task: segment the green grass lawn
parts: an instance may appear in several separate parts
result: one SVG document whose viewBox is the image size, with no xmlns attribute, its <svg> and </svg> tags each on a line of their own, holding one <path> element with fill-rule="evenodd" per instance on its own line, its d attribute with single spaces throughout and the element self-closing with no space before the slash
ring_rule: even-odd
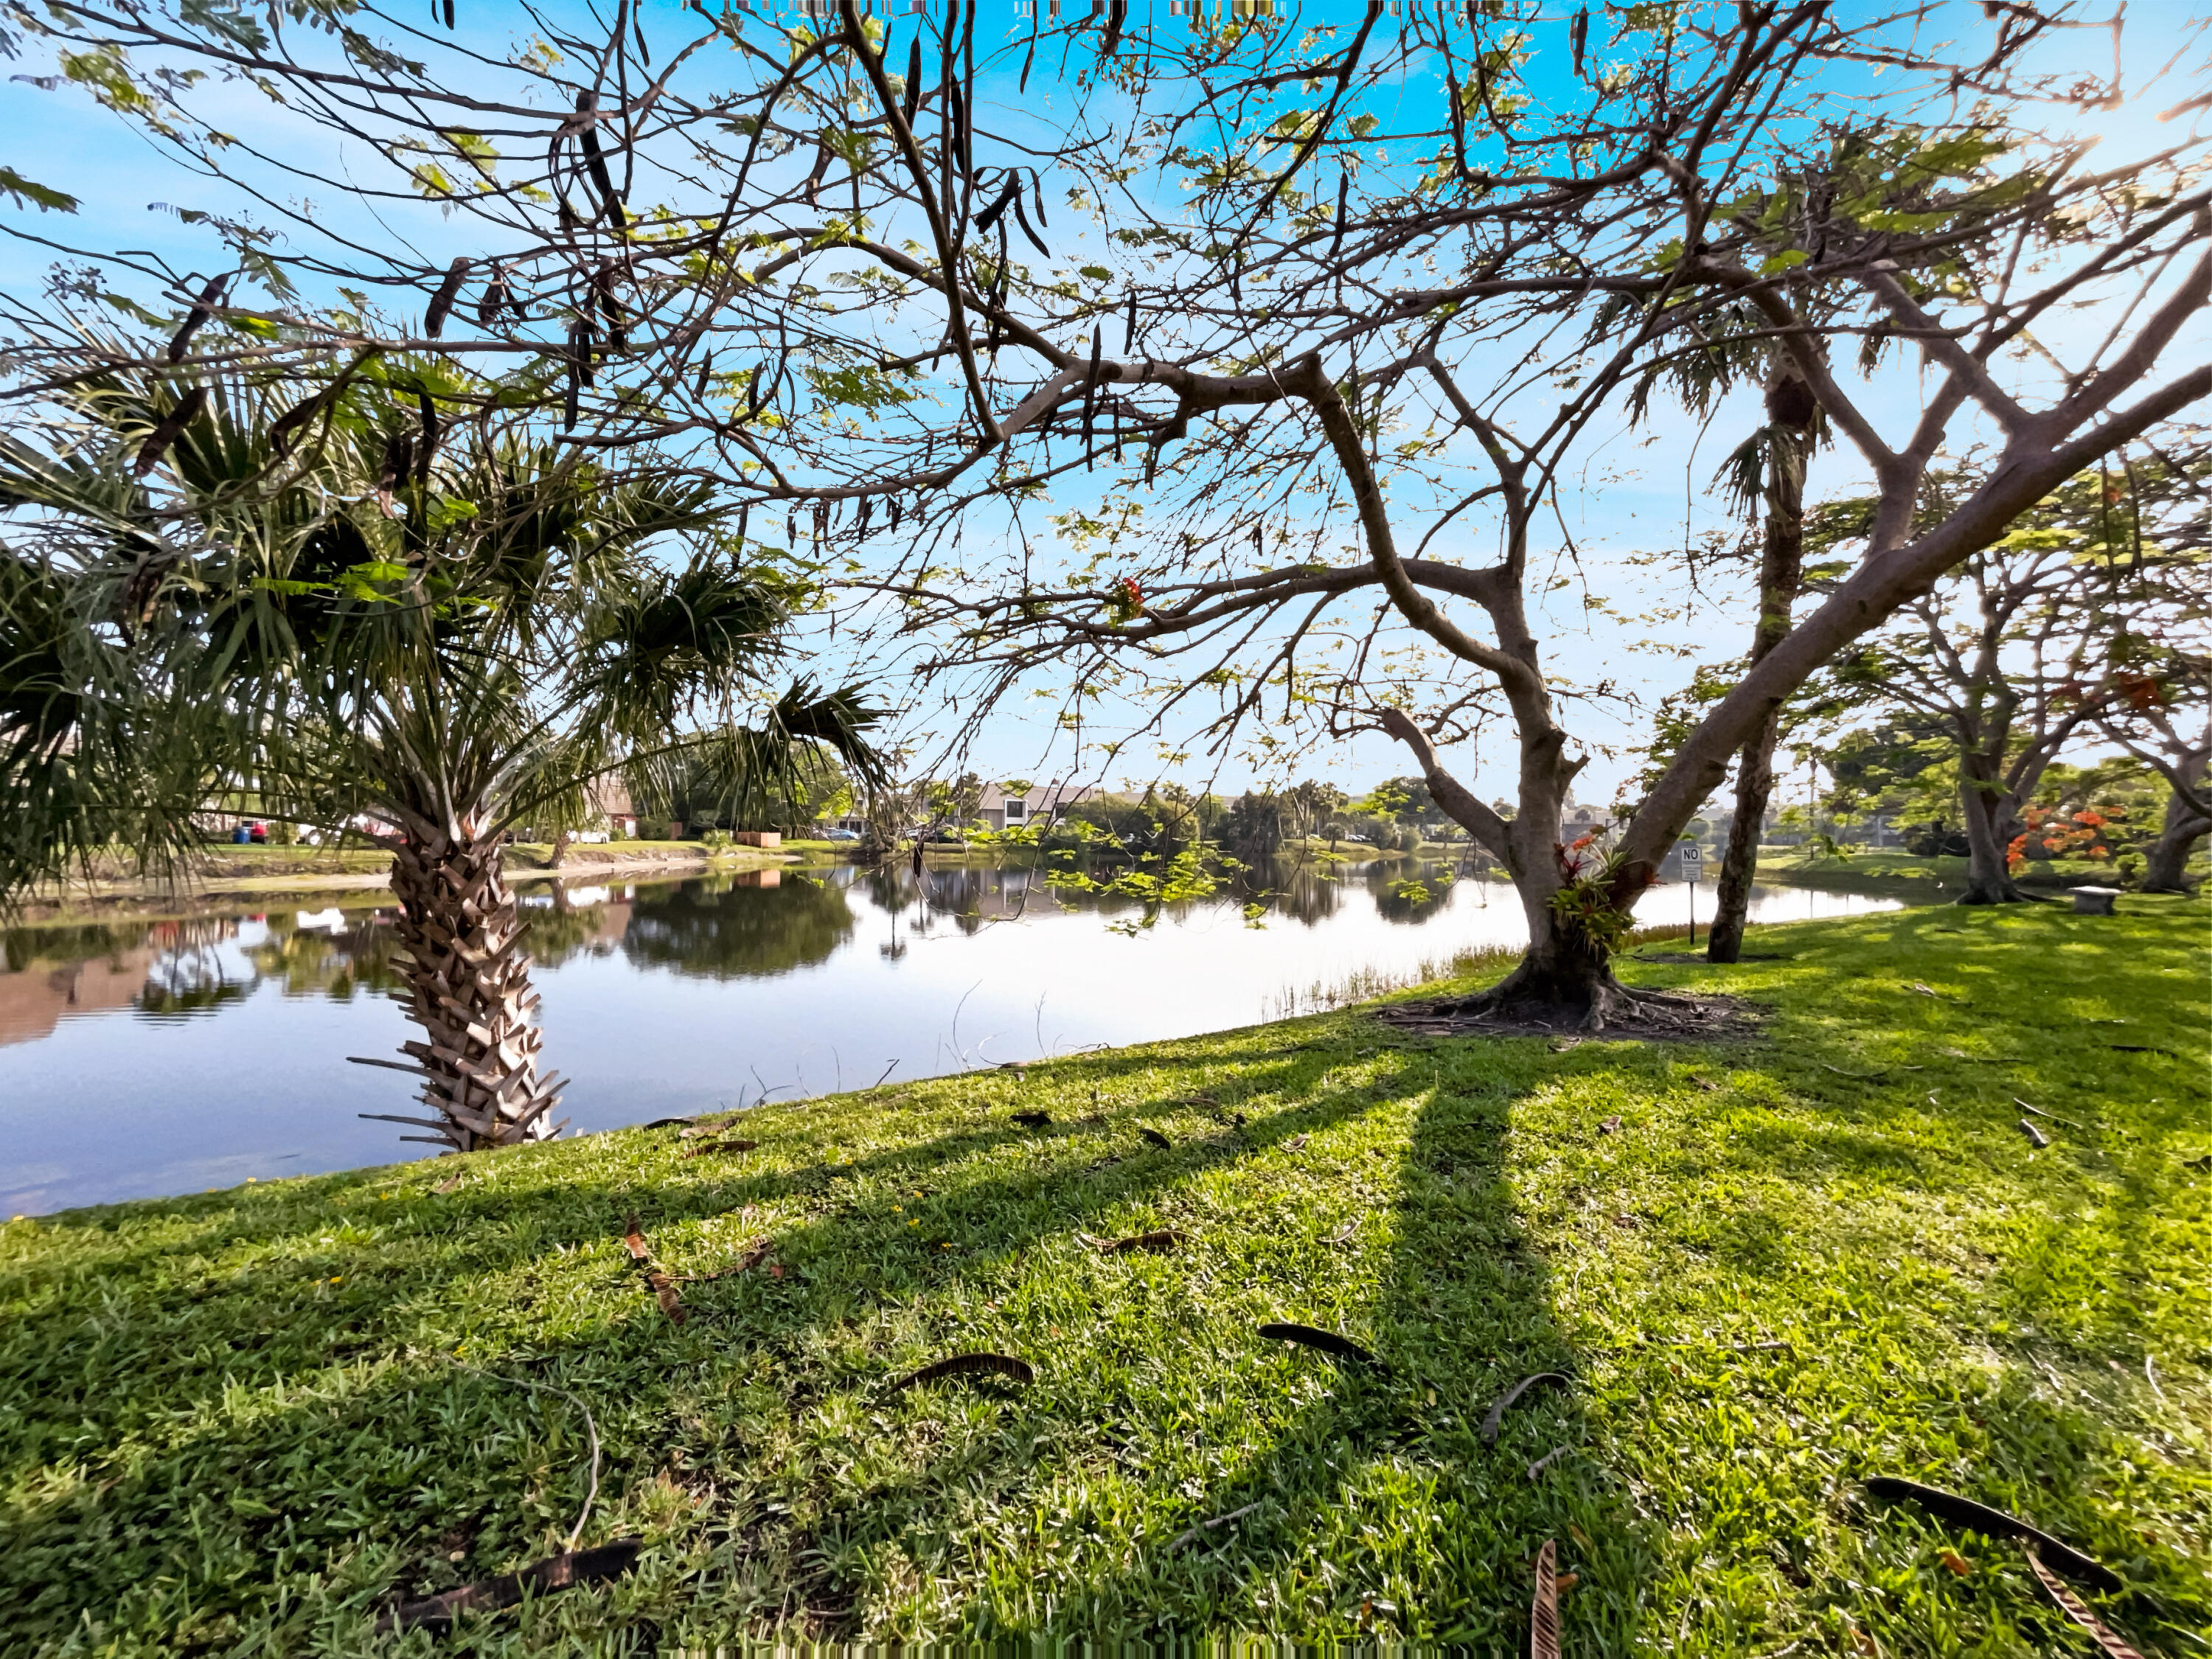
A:
<svg viewBox="0 0 2212 1659">
<path fill-rule="evenodd" d="M 1728 1048 L 1403 1036 L 1354 1012 L 754 1112 L 757 1151 L 687 1158 L 673 1128 L 12 1222 L 0 1246 L 0 1653 L 638 1652 L 755 1638 L 1265 1634 L 1323 1643 L 1400 1637 L 1525 1652 L 1531 1558 L 1558 1540 L 1565 1653 L 1982 1655 L 2087 1652 L 2003 1545 L 1866 1498 L 1867 1474 L 1906 1474 L 2017 1512 L 2104 1559 L 2130 1587 L 2095 1605 L 2148 1655 L 2212 1651 L 2212 1127 L 2205 1096 L 2209 908 L 2198 901 L 2127 899 L 2117 921 L 2036 908 L 1917 910 L 1755 932 L 1772 959 L 1724 970 L 1627 963 L 1638 983 L 1722 988 L 1772 1008 L 1764 1038 Z M 453 1637 L 370 1635 L 380 1607 L 520 1566 L 560 1548 L 586 1497 L 583 1407 L 605 1449 L 584 1541 L 646 1540 L 632 1576 L 468 1621 Z M 884 1387 L 932 1358 L 978 1348 L 1026 1358 L 1036 1381 Z M 631 1212 L 670 1274 L 749 1268 L 682 1285 L 688 1323 L 664 1316 L 620 1239 Z M 1270 1319 L 1341 1330 L 1388 1361 L 1382 1375 L 1260 1339 Z M 1574 1380 L 1526 1396 L 1486 1444 L 1482 1415 L 1514 1378 L 1547 1369 Z M 1186 1235 L 1170 1252 L 1100 1255 L 1087 1241 L 1165 1227 Z M 2032 1148 L 2015 1096 L 2068 1120 Z"/>
<path fill-rule="evenodd" d="M 1919 884 L 1937 899 L 1965 890 L 1970 861 L 1964 856 L 1914 854 L 1898 849 L 1867 849 L 1838 859 L 1808 847 L 1762 848 L 1758 878 L 1849 890 L 1863 886 L 1894 892 L 1900 883 Z M 2058 890 L 2081 884 L 2121 886 L 2123 877 L 2111 860 L 2067 860 L 2026 861 L 2016 876 L 2021 885 L 2029 889 Z"/>
</svg>

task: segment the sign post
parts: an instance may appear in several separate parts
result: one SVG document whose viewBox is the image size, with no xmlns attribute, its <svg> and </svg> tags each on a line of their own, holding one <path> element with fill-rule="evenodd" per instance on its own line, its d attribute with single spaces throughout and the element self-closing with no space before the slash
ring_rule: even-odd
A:
<svg viewBox="0 0 2212 1659">
<path fill-rule="evenodd" d="M 1678 856 L 1682 872 L 1689 888 L 1689 944 L 1693 947 L 1696 940 L 1695 902 L 1696 885 L 1699 878 L 1703 860 L 1702 848 L 1697 842 L 1685 842 L 1678 846 Z"/>
</svg>

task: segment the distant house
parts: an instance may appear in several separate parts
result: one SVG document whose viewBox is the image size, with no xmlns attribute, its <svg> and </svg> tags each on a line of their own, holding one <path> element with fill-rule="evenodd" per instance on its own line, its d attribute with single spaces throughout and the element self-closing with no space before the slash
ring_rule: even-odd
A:
<svg viewBox="0 0 2212 1659">
<path fill-rule="evenodd" d="M 1097 799 L 1099 792 L 1093 787 L 1055 782 L 1032 786 L 1023 794 L 1010 794 L 1000 783 L 993 782 L 983 785 L 975 820 L 991 830 L 1020 829 L 1036 822 L 1049 823 L 1058 818 L 1066 809 L 1082 802 Z"/>
<path fill-rule="evenodd" d="M 595 823 L 593 830 L 577 836 L 578 840 L 592 841 L 604 839 L 610 834 L 617 838 L 634 839 L 637 835 L 638 820 L 627 785 L 618 777 L 605 774 L 586 785 L 586 806 Z"/>
<path fill-rule="evenodd" d="M 1568 803 L 1563 810 L 1561 826 L 1561 840 L 1570 844 L 1586 834 L 1595 833 L 1599 842 L 1610 841 L 1613 818 L 1608 809 L 1587 805 Z"/>
</svg>

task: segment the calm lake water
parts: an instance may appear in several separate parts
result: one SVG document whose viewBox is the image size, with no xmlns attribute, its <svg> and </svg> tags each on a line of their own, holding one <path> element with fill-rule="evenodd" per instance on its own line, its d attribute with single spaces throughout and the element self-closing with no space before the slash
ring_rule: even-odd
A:
<svg viewBox="0 0 2212 1659">
<path fill-rule="evenodd" d="M 1138 907 L 1087 899 L 1066 907 L 1028 869 L 957 867 L 909 873 L 842 868 L 528 893 L 548 1063 L 569 1079 L 562 1106 L 572 1134 L 706 1109 L 836 1090 L 1246 1024 L 1415 980 L 1468 948 L 1521 943 L 1526 932 L 1510 887 L 1427 873 L 1426 895 L 1407 890 L 1405 864 L 1292 879 L 1263 927 L 1249 927 L 1233 897 L 1176 906 L 1146 929 Z M 30 1213 L 429 1155 L 358 1112 L 415 1110 L 407 1079 L 345 1062 L 349 1054 L 389 1058 L 414 1031 L 392 1000 L 388 915 L 367 894 L 322 911 L 257 909 L 185 921 L 19 928 L 0 935 L 0 1214 Z M 1756 893 L 1753 921 L 1800 920 L 1898 908 L 1895 899 L 1778 887 Z M 1665 885 L 1645 895 L 1645 921 L 1682 920 L 1685 890 Z"/>
</svg>

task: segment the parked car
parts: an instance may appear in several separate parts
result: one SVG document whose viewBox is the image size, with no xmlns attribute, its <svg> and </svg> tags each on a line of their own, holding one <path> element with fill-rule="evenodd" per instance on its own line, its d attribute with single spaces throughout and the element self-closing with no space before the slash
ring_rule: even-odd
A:
<svg viewBox="0 0 2212 1659">
<path fill-rule="evenodd" d="M 853 843 L 860 841 L 860 834 L 848 830 L 833 828 L 824 832 L 823 839 L 833 843 Z"/>
</svg>

